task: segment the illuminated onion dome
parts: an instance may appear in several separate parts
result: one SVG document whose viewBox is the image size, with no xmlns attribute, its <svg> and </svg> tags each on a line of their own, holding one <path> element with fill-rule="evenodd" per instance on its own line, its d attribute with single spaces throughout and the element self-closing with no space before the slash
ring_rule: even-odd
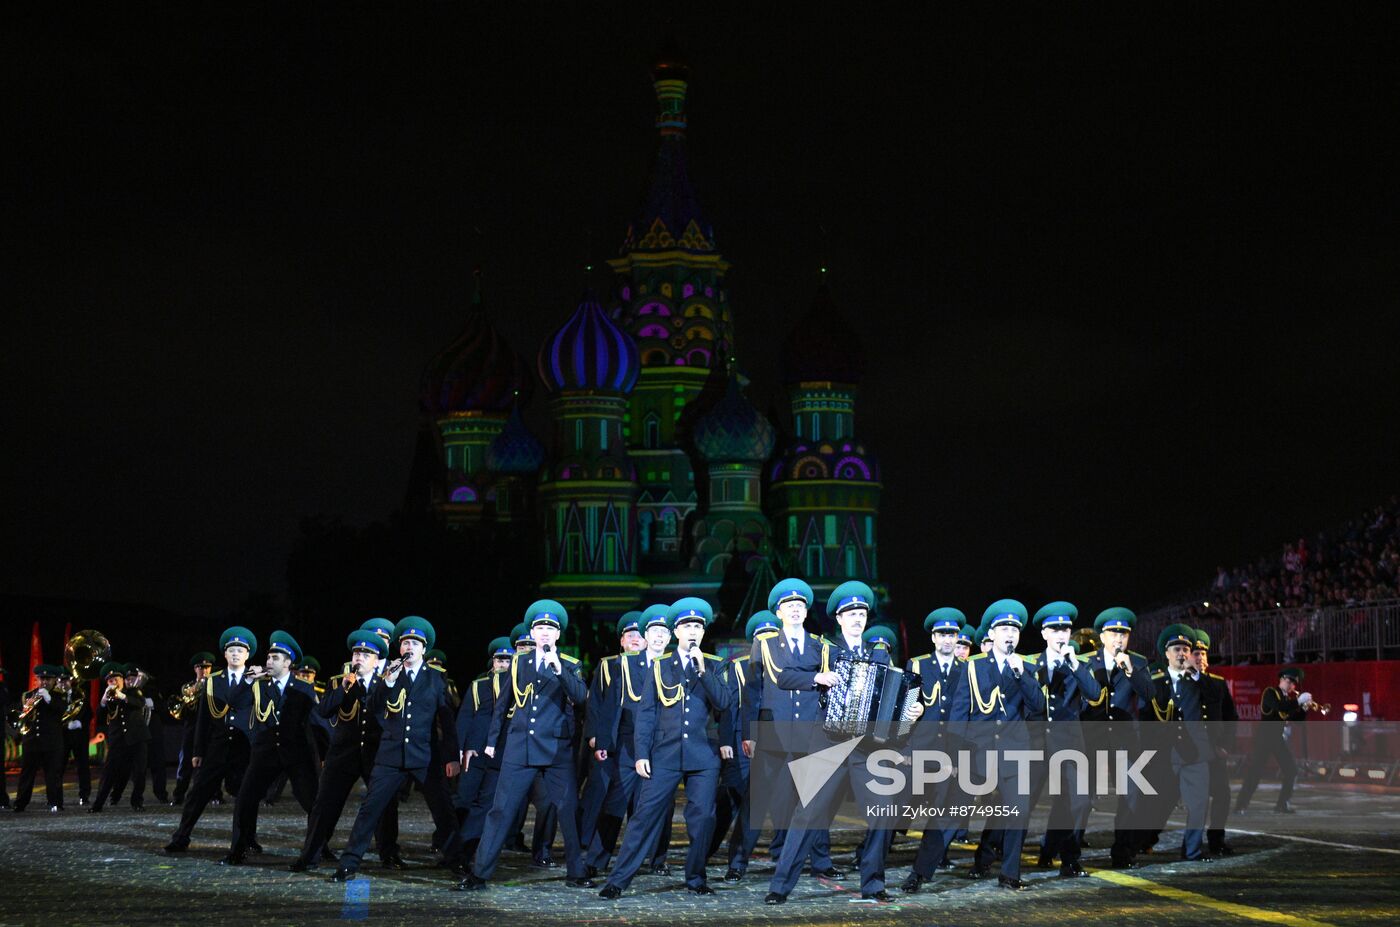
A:
<svg viewBox="0 0 1400 927">
<path fill-rule="evenodd" d="M 562 327 L 547 338 L 538 355 L 538 374 L 551 395 L 566 391 L 595 390 L 629 393 L 636 383 L 640 370 L 639 350 L 631 336 L 608 318 L 591 290 L 586 290 L 578 307 Z"/>
<path fill-rule="evenodd" d="M 867 451 L 860 441 L 838 440 L 827 442 L 802 442 L 791 447 L 772 463 L 769 472 L 770 482 L 813 480 L 848 480 L 856 482 L 879 482 L 881 478 L 879 465 L 875 456 Z"/>
<path fill-rule="evenodd" d="M 745 396 L 736 377 L 730 376 L 724 397 L 696 423 L 693 434 L 696 446 L 707 460 L 715 462 L 761 462 L 768 458 L 774 448 L 774 428 Z"/>
<path fill-rule="evenodd" d="M 859 384 L 864 371 L 864 357 L 858 336 L 837 308 L 827 285 L 823 283 L 818 290 L 812 305 L 785 342 L 782 355 L 784 383 L 790 385 L 805 382 L 829 382 L 845 384 Z"/>
<path fill-rule="evenodd" d="M 482 306 L 479 280 L 462 332 L 449 346 L 430 361 L 421 380 L 420 403 L 425 410 L 436 415 L 470 411 L 505 412 L 517 401 L 524 403 L 533 385 L 526 363 L 509 345 L 492 324 Z"/>
<path fill-rule="evenodd" d="M 513 411 L 501 433 L 495 437 L 485 451 L 485 462 L 488 469 L 497 473 L 526 475 L 537 473 L 545 461 L 545 449 L 524 423 L 518 406 Z"/>
</svg>

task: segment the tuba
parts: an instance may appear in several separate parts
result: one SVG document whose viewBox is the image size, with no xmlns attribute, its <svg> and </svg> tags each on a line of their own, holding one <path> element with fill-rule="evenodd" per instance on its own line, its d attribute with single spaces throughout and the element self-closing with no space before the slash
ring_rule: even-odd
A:
<svg viewBox="0 0 1400 927">
<path fill-rule="evenodd" d="M 86 702 L 86 683 L 98 678 L 102 666 L 111 656 L 111 646 L 106 636 L 99 631 L 89 629 L 77 631 L 65 645 L 63 663 L 69 674 L 69 704 L 61 718 L 65 724 L 76 719 L 83 712 Z"/>
</svg>

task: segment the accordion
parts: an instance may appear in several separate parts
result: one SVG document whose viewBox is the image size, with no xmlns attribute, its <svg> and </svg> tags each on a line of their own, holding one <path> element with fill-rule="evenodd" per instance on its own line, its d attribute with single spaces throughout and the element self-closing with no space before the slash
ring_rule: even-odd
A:
<svg viewBox="0 0 1400 927">
<path fill-rule="evenodd" d="M 907 736 L 916 719 L 910 714 L 921 693 L 921 676 L 868 659 L 841 656 L 832 668 L 839 680 L 822 696 L 823 728 L 830 733 L 870 737 L 878 744 Z"/>
</svg>

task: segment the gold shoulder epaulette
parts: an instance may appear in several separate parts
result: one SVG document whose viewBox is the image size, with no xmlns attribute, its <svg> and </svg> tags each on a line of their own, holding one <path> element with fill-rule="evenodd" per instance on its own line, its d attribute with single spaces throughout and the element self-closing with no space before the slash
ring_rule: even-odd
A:
<svg viewBox="0 0 1400 927">
<path fill-rule="evenodd" d="M 977 660 L 985 658 L 988 654 L 984 652 L 971 655 L 968 659 L 971 660 Z"/>
<path fill-rule="evenodd" d="M 1163 678 L 1166 674 L 1165 671 L 1157 671 L 1153 673 L 1151 678 L 1155 680 Z"/>
<path fill-rule="evenodd" d="M 704 658 L 711 661 L 722 662 L 722 658 L 716 655 L 708 653 L 702 653 Z"/>
<path fill-rule="evenodd" d="M 915 662 L 916 663 L 920 661 L 932 658 L 932 653 L 926 653 L 911 658 L 911 662 Z"/>
<path fill-rule="evenodd" d="M 751 659 L 751 653 L 743 653 L 732 658 L 733 662 L 739 663 Z"/>
<path fill-rule="evenodd" d="M 780 632 L 776 629 L 767 629 L 756 634 L 754 638 L 755 642 L 778 636 Z"/>
<path fill-rule="evenodd" d="M 611 654 L 604 656 L 600 662 L 605 662 L 619 658 L 622 654 Z"/>
<path fill-rule="evenodd" d="M 560 652 L 561 659 L 574 664 L 578 664 L 580 661 L 578 658 L 566 653 Z"/>
<path fill-rule="evenodd" d="M 667 651 L 668 652 L 663 652 L 659 658 L 663 660 L 668 659 L 673 656 L 673 652 Z"/>
<path fill-rule="evenodd" d="M 1224 681 L 1224 677 L 1220 675 L 1212 673 L 1205 674 L 1210 678 L 1219 680 Z"/>
<path fill-rule="evenodd" d="M 1144 660 L 1148 659 L 1142 654 L 1131 650 L 1128 651 L 1129 655 L 1134 657 L 1138 657 Z"/>
</svg>

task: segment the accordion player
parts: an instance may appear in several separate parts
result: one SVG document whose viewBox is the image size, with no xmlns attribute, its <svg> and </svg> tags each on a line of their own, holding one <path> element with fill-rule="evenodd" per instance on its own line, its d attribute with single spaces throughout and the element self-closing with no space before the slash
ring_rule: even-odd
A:
<svg viewBox="0 0 1400 927">
<path fill-rule="evenodd" d="M 907 737 L 918 715 L 917 703 L 921 689 L 921 677 L 917 674 L 905 672 L 886 663 L 873 661 L 867 656 L 856 656 L 842 653 L 831 669 L 838 681 L 822 697 L 823 727 L 828 733 L 867 737 L 880 744 Z"/>
</svg>

